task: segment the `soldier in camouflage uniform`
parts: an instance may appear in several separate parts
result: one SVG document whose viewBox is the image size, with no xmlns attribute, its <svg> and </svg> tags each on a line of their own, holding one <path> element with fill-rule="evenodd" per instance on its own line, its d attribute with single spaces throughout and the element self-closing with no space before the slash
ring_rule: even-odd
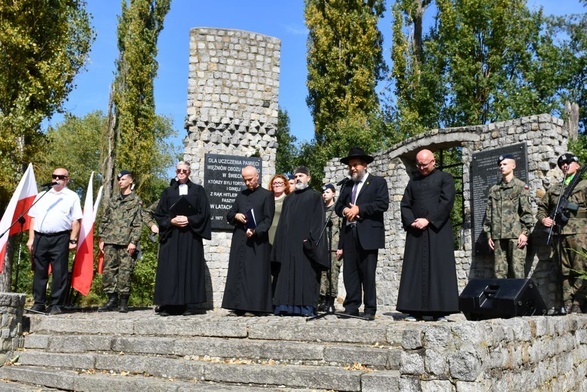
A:
<svg viewBox="0 0 587 392">
<path fill-rule="evenodd" d="M 325 213 L 326 223 L 330 219 L 332 223 L 332 232 L 329 254 L 332 261 L 330 270 L 323 271 L 321 275 L 320 292 L 320 298 L 318 306 L 318 311 L 323 311 L 334 310 L 334 302 L 338 294 L 338 283 L 340 268 L 342 264 L 342 245 L 339 241 L 340 237 L 340 231 L 341 219 L 334 211 L 336 191 L 334 185 L 328 184 L 323 187 L 323 198 L 325 205 Z M 324 235 L 328 237 L 328 231 Z M 333 254 L 336 257 L 332 258 Z"/>
<path fill-rule="evenodd" d="M 570 218 L 564 226 L 557 228 L 551 216 L 557 205 L 561 194 L 580 168 L 579 159 L 569 152 L 559 156 L 558 165 L 565 175 L 564 185 L 560 183 L 553 185 L 542 198 L 538 206 L 537 220 L 547 228 L 553 226 L 555 258 L 560 262 L 562 278 L 562 297 L 566 313 L 578 313 L 583 311 L 586 303 L 587 289 L 587 283 L 578 277 L 579 273 L 587 270 L 587 207 L 586 203 L 587 195 L 587 180 L 581 180 L 575 187 L 569 197 L 569 208 L 563 212 Z"/>
<path fill-rule="evenodd" d="M 498 156 L 498 164 L 502 179 L 490 188 L 489 192 L 483 229 L 487 236 L 489 247 L 494 250 L 494 272 L 496 278 L 525 278 L 525 263 L 528 238 L 534 222 L 529 196 L 528 188 L 525 183 L 514 176 L 514 171 L 516 163 L 512 154 Z"/>
<path fill-rule="evenodd" d="M 100 238 L 99 247 L 104 254 L 103 287 L 109 298 L 107 303 L 98 310 L 103 311 L 112 311 L 118 306 L 118 311 L 124 313 L 128 312 L 128 301 L 130 293 L 131 277 L 136 262 L 137 250 L 137 245 L 141 235 L 142 215 L 142 203 L 139 197 L 132 192 L 133 176 L 131 172 L 124 170 L 117 175 L 120 194 L 111 199 L 106 209 L 99 227 Z M 118 305 L 120 295 L 120 304 Z"/>
</svg>

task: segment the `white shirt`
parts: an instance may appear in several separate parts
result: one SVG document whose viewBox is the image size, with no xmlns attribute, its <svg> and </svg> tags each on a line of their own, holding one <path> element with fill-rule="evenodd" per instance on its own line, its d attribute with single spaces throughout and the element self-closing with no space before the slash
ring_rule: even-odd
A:
<svg viewBox="0 0 587 392">
<path fill-rule="evenodd" d="M 366 172 L 362 180 L 356 183 L 357 184 L 356 195 L 357 198 L 363 186 L 369 175 L 369 174 L 370 173 Z M 354 200 L 353 199 L 352 204 L 356 204 L 356 200 Z"/>
<path fill-rule="evenodd" d="M 34 227 L 34 231 L 45 234 L 49 234 L 54 233 L 71 230 L 73 221 L 81 219 L 83 215 L 79 196 L 68 188 L 64 188 L 58 192 L 51 188 L 50 190 L 41 193 L 36 196 L 34 204 L 28 213 L 29 217 L 35 218 Z"/>
</svg>

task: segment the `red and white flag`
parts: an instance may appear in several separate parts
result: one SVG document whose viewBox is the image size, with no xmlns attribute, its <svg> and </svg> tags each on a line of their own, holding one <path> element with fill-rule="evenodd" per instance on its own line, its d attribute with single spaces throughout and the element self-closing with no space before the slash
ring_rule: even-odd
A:
<svg viewBox="0 0 587 392">
<path fill-rule="evenodd" d="M 78 242 L 78 245 L 74 260 L 72 278 L 72 287 L 85 296 L 89 295 L 94 273 L 93 265 L 94 255 L 94 240 L 93 233 L 94 225 L 97 214 L 98 208 L 101 198 L 103 187 L 100 187 L 95 203 L 93 205 L 93 179 L 94 173 L 92 172 L 87 189 L 81 225 Z"/>
<path fill-rule="evenodd" d="M 32 163 L 29 164 L 12 197 L 0 221 L 0 255 L 0 274 L 3 269 L 6 252 L 8 237 L 12 235 L 29 229 L 30 221 L 28 214 L 24 214 L 25 221 L 23 225 L 17 223 L 11 226 L 24 212 L 28 210 L 33 203 L 38 192 Z"/>
</svg>

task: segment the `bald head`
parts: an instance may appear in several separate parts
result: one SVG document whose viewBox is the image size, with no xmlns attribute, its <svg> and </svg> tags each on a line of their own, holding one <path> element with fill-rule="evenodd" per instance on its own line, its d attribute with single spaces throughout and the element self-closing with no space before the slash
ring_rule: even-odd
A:
<svg viewBox="0 0 587 392">
<path fill-rule="evenodd" d="M 259 176 L 258 172 L 256 168 L 252 166 L 247 166 L 242 169 L 241 174 L 247 188 L 252 190 L 253 189 L 257 188 L 259 185 Z"/>
<path fill-rule="evenodd" d="M 416 156 L 416 164 L 419 171 L 421 175 L 425 176 L 429 174 L 434 170 L 435 166 L 435 160 L 434 155 L 429 149 L 424 149 L 419 152 Z"/>
</svg>

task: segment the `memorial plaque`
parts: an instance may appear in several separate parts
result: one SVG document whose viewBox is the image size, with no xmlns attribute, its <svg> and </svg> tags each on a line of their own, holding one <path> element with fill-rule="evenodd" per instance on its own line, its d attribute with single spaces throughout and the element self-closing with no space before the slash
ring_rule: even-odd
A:
<svg viewBox="0 0 587 392">
<path fill-rule="evenodd" d="M 213 230 L 232 230 L 234 227 L 227 222 L 226 215 L 232 206 L 238 193 L 245 188 L 241 173 L 242 168 L 249 165 L 255 167 L 259 172 L 259 177 L 262 178 L 262 158 L 212 154 L 205 154 L 204 177 L 204 187 L 208 193 L 211 210 L 211 222 Z"/>
<path fill-rule="evenodd" d="M 505 147 L 473 153 L 472 157 L 470 182 L 471 200 L 472 232 L 474 241 L 473 248 L 474 254 L 481 255 L 486 254 L 490 254 L 491 251 L 487 243 L 487 239 L 483 231 L 483 225 L 489 188 L 500 180 L 501 176 L 497 162 L 498 156 L 508 154 L 513 155 L 516 161 L 516 167 L 514 171 L 514 176 L 528 184 L 527 147 L 525 143 L 521 143 Z"/>
</svg>

